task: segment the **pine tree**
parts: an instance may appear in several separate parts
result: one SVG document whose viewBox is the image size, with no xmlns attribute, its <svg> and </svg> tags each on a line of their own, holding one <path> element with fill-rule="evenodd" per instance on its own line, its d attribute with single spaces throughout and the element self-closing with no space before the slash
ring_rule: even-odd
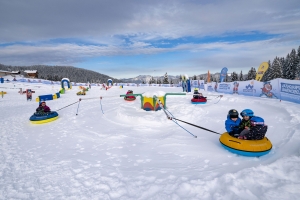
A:
<svg viewBox="0 0 300 200">
<path fill-rule="evenodd" d="M 283 69 L 282 67 L 283 78 L 286 79 L 287 79 L 287 76 L 289 69 L 290 56 L 291 55 L 287 54 L 285 61 L 284 59 Z"/>
<path fill-rule="evenodd" d="M 149 84 L 152 84 L 156 83 L 155 79 L 153 77 L 153 75 L 149 81 Z"/>
<path fill-rule="evenodd" d="M 253 79 L 255 79 L 257 74 L 256 71 L 257 70 L 253 67 L 252 71 L 252 75 Z"/>
<path fill-rule="evenodd" d="M 295 72 L 295 78 L 298 80 L 300 80 L 300 45 L 297 51 L 298 64 L 297 64 Z"/>
<path fill-rule="evenodd" d="M 270 76 L 269 76 L 271 80 L 278 78 L 281 78 L 282 76 L 282 68 L 281 64 L 280 59 L 276 57 L 273 62 L 271 67 Z"/>
<path fill-rule="evenodd" d="M 294 80 L 296 75 L 296 69 L 298 62 L 299 62 L 298 57 L 296 53 L 295 49 L 292 49 L 290 56 L 290 61 L 288 65 L 288 69 L 289 69 L 287 72 L 287 79 Z"/>
<path fill-rule="evenodd" d="M 243 74 L 242 75 L 242 70 L 241 70 L 238 80 L 240 81 L 244 81 Z"/>
<path fill-rule="evenodd" d="M 251 67 L 251 68 L 248 73 L 247 80 L 251 80 L 255 79 L 256 75 L 256 71 L 255 68 Z"/>
<path fill-rule="evenodd" d="M 231 76 L 231 80 L 232 82 L 237 81 L 238 81 L 238 76 L 236 72 L 233 72 Z"/>
<path fill-rule="evenodd" d="M 197 76 L 195 74 L 193 77 L 193 80 L 197 80 Z"/>
<path fill-rule="evenodd" d="M 173 79 L 171 79 L 170 82 L 170 84 L 174 84 L 173 81 Z"/>
<path fill-rule="evenodd" d="M 295 79 L 300 80 L 300 62 L 299 62 L 296 68 Z"/>
<path fill-rule="evenodd" d="M 169 84 L 167 72 L 166 72 L 164 76 L 163 83 L 164 84 Z"/>
<path fill-rule="evenodd" d="M 229 78 L 227 73 L 224 81 L 225 82 L 229 82 Z"/>
</svg>

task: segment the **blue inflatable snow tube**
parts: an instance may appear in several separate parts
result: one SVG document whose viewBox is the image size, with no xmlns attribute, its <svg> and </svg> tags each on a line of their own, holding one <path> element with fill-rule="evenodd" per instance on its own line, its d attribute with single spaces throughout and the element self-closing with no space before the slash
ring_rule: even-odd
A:
<svg viewBox="0 0 300 200">
<path fill-rule="evenodd" d="M 29 120 L 33 123 L 38 124 L 45 123 L 56 120 L 58 117 L 58 113 L 54 111 L 51 112 L 43 114 L 36 114 L 36 113 L 31 116 Z"/>
</svg>

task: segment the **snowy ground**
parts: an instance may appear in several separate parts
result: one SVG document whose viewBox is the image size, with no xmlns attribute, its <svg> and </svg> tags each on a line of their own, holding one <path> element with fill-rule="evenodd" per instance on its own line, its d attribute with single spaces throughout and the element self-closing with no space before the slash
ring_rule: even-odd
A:
<svg viewBox="0 0 300 200">
<path fill-rule="evenodd" d="M 269 126 L 267 136 L 273 144 L 273 149 L 269 154 L 258 158 L 238 156 L 227 151 L 221 146 L 218 135 L 188 125 L 180 124 L 199 138 L 195 138 L 171 121 L 167 119 L 163 111 L 149 112 L 140 109 L 141 103 L 139 97 L 133 102 L 126 102 L 118 96 L 130 89 L 137 93 L 161 91 L 168 92 L 181 92 L 181 88 L 141 87 L 114 87 L 107 91 L 94 86 L 83 98 L 98 98 L 81 101 L 78 114 L 76 117 L 78 103 L 58 111 L 59 119 L 48 124 L 36 125 L 30 123 L 29 119 L 39 104 L 34 99 L 39 95 L 53 94 L 59 90 L 59 85 L 54 86 L 41 84 L 11 83 L 0 84 L 0 90 L 8 92 L 0 101 L 0 199 L 139 199 L 299 199 L 300 191 L 300 105 L 276 100 L 226 94 L 218 104 L 214 104 L 218 100 L 211 100 L 205 105 L 194 105 L 190 103 L 191 95 L 183 96 L 167 96 L 167 108 L 175 117 L 221 133 L 225 132 L 224 123 L 228 110 L 235 108 L 240 112 L 246 108 L 252 109 L 257 116 L 262 116 Z M 56 100 L 47 101 L 47 105 L 54 111 L 77 101 L 80 97 L 76 95 L 79 88 L 75 86 Z M 27 102 L 25 95 L 18 94 L 18 87 L 34 89 L 33 102 Z M 100 96 L 104 97 L 102 101 L 103 115 L 100 106 Z M 207 96 L 215 94 L 203 92 Z"/>
</svg>

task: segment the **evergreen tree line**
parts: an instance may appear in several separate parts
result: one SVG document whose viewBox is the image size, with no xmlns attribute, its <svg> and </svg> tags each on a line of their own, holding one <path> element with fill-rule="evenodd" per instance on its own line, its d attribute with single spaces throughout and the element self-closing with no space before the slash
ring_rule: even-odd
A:
<svg viewBox="0 0 300 200">
<path fill-rule="evenodd" d="M 297 52 L 294 48 L 289 54 L 287 54 L 286 58 L 282 57 L 275 57 L 272 64 L 270 60 L 268 61 L 269 65 L 269 67 L 263 76 L 263 77 L 260 81 L 264 82 L 272 80 L 278 78 L 293 80 L 297 79 L 298 81 L 300 78 L 300 47 L 299 45 Z M 238 77 L 237 72 L 233 72 L 231 75 L 231 81 L 244 81 L 242 70 Z M 256 75 L 256 69 L 252 67 L 249 71 L 245 80 L 250 80 L 255 79 Z"/>
<path fill-rule="evenodd" d="M 269 59 L 269 67 L 267 71 L 265 73 L 262 79 L 262 81 L 269 81 L 273 79 L 280 78 L 288 79 L 293 80 L 298 79 L 299 81 L 300 75 L 300 47 L 299 45 L 297 52 L 294 48 L 289 54 L 287 54 L 286 58 L 282 57 L 275 57 L 272 63 L 271 63 Z"/>
<path fill-rule="evenodd" d="M 167 74 L 166 72 L 163 78 L 163 80 L 162 80 L 158 78 L 155 80 L 154 77 L 151 77 L 150 81 L 149 79 L 149 84 L 174 84 L 172 79 L 170 79 L 170 82 Z M 145 83 L 144 81 L 143 83 Z"/>
<path fill-rule="evenodd" d="M 102 83 L 106 83 L 108 79 L 112 79 L 114 83 L 116 83 L 120 82 L 119 80 L 100 73 L 89 70 L 74 67 L 70 66 L 49 66 L 43 65 L 25 66 L 27 67 L 21 66 L 9 66 L 0 64 L 0 70 L 9 71 L 20 71 L 20 73 L 26 77 L 26 73 L 23 72 L 26 70 L 37 70 L 38 72 L 38 78 L 43 79 L 54 81 L 61 81 L 62 78 L 68 78 L 73 82 L 81 82 Z"/>
</svg>

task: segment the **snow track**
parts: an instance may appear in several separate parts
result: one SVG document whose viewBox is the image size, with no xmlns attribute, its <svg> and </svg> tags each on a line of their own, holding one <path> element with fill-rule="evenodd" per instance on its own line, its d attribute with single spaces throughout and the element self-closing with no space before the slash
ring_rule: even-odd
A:
<svg viewBox="0 0 300 200">
<path fill-rule="evenodd" d="M 254 109 L 255 114 L 264 118 L 269 127 L 267 135 L 273 145 L 273 149 L 268 155 L 258 158 L 251 158 L 239 156 L 226 151 L 219 142 L 219 135 L 208 132 L 179 122 L 185 128 L 199 137 L 196 139 L 168 119 L 162 111 L 153 112 L 140 109 L 141 104 L 139 96 L 134 102 L 126 102 L 118 95 L 126 93 L 127 89 L 132 89 L 135 93 L 152 92 L 162 90 L 166 92 L 181 92 L 181 88 L 138 87 L 134 88 L 126 87 L 122 89 L 115 87 L 106 91 L 94 86 L 85 96 L 76 96 L 77 88 L 73 87 L 58 99 L 46 102 L 53 111 L 84 98 L 105 96 L 102 100 L 103 115 L 100 106 L 100 99 L 81 100 L 78 115 L 76 115 L 78 103 L 60 110 L 58 120 L 42 125 L 30 124 L 29 119 L 38 105 L 37 101 L 27 102 L 25 95 L 18 95 L 17 90 L 7 89 L 8 94 L 0 101 L 1 118 L 0 123 L 0 199 L 298 199 L 300 183 L 300 112 L 299 105 L 270 99 L 255 98 L 235 95 L 225 95 L 217 105 L 210 99 L 206 105 L 194 105 L 190 103 L 190 96 L 167 96 L 167 109 L 177 118 L 221 133 L 225 132 L 224 123 L 228 110 L 235 108 L 240 112 L 246 108 Z M 34 96 L 57 92 L 51 86 L 35 84 L 36 92 Z M 3 86 L 12 87 L 8 83 Z"/>
</svg>

